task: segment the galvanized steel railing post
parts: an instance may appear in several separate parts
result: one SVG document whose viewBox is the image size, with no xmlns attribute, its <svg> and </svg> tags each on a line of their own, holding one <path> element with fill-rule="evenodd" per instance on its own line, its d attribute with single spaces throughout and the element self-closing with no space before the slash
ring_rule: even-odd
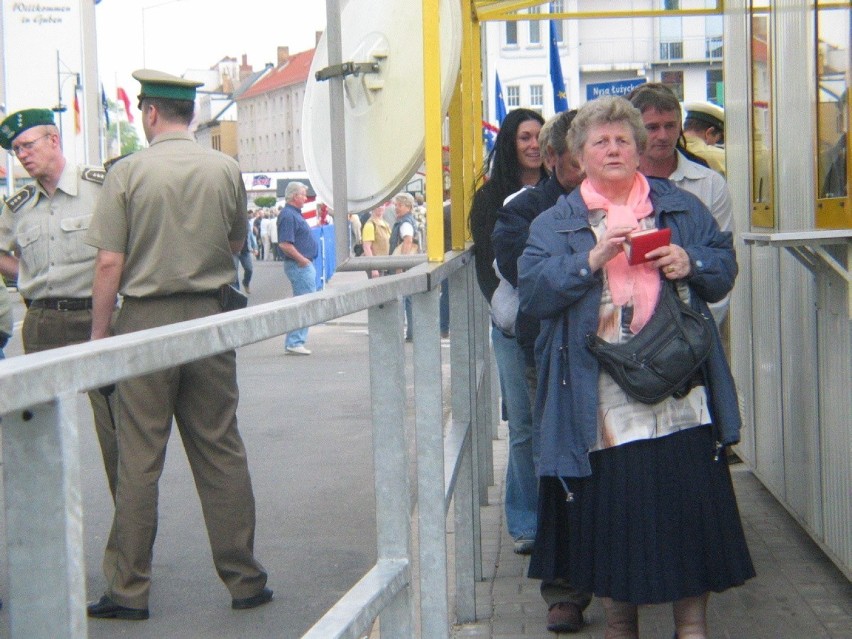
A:
<svg viewBox="0 0 852 639">
<path fill-rule="evenodd" d="M 439 304 L 440 286 L 433 290 L 413 296 L 414 380 L 418 497 L 420 601 L 420 636 L 441 639 L 449 637 L 449 623 L 447 579 L 446 518 L 444 484 L 444 454 L 441 349 L 439 322 Z"/>
<path fill-rule="evenodd" d="M 411 562 L 410 523 L 410 511 L 411 495 L 408 476 L 408 451 L 404 420 L 407 400 L 400 306 L 399 300 L 372 307 L 368 311 L 370 355 L 371 402 L 372 409 L 377 531 L 377 553 L 379 561 L 389 559 L 404 559 Z M 413 612 L 410 583 L 380 615 L 382 637 L 404 638 L 414 636 L 412 629 Z"/>
<path fill-rule="evenodd" d="M 474 420 L 475 410 L 474 396 L 476 391 L 476 365 L 473 359 L 473 296 L 479 294 L 473 287 L 473 267 L 472 263 L 453 273 L 450 278 L 450 316 L 452 389 L 451 404 L 454 421 L 466 425 L 467 434 L 454 496 L 456 552 L 456 616 L 460 623 L 472 622 L 476 617 L 475 594 L 475 582 L 482 577 L 481 549 L 476 452 Z"/>
<path fill-rule="evenodd" d="M 83 638 L 88 634 L 85 610 L 85 566 L 83 554 L 82 506 L 77 415 L 77 395 L 72 391 L 49 403 L 4 415 L 2 437 L 7 549 L 11 599 L 8 603 L 12 637 L 52 639 L 56 637 Z"/>
<path fill-rule="evenodd" d="M 488 304 L 482 294 L 473 294 L 474 305 L 473 315 L 475 358 L 477 363 L 476 420 L 479 468 L 479 501 L 482 506 L 488 506 L 488 487 L 494 483 L 493 462 L 493 447 L 492 442 L 496 437 L 497 431 L 493 408 L 495 397 L 492 393 L 491 377 L 490 316 Z M 478 287 L 474 281 L 475 291 L 478 293 Z"/>
</svg>

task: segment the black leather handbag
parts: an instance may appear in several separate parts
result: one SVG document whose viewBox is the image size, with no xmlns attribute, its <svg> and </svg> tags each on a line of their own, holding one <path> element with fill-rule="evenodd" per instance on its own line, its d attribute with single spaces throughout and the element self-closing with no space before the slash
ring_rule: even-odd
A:
<svg viewBox="0 0 852 639">
<path fill-rule="evenodd" d="M 644 327 L 627 342 L 612 345 L 595 334 L 588 334 L 586 338 L 587 344 L 602 366 L 628 395 L 645 404 L 654 404 L 670 396 L 681 396 L 686 394 L 700 375 L 699 369 L 709 355 L 712 347 L 712 318 L 707 318 L 680 300 L 673 284 L 663 282 L 655 311 Z"/>
</svg>

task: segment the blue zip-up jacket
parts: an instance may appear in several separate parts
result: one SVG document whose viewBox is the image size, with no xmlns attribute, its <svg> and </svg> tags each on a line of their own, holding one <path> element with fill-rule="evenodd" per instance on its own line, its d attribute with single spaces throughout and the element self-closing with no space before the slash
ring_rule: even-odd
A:
<svg viewBox="0 0 852 639">
<path fill-rule="evenodd" d="M 538 388 L 534 411 L 541 432 L 536 439 L 540 476 L 582 477 L 591 474 L 588 453 L 597 440 L 598 386 L 599 364 L 586 345 L 585 335 L 597 333 L 603 282 L 601 270 L 593 274 L 587 257 L 597 240 L 588 222 L 589 213 L 578 188 L 533 221 L 525 250 L 518 262 L 520 309 L 541 320 L 541 330 L 536 343 L 536 361 L 538 365 Z M 656 226 L 672 228 L 672 243 L 686 249 L 694 269 L 688 281 L 692 307 L 710 318 L 707 303 L 721 300 L 732 288 L 738 272 L 731 233 L 721 231 L 706 207 L 695 196 L 679 189 L 670 180 L 649 178 Z M 715 325 L 712 321 L 715 344 L 703 370 L 716 437 L 724 445 L 738 442 L 741 425 L 735 386 Z"/>
</svg>

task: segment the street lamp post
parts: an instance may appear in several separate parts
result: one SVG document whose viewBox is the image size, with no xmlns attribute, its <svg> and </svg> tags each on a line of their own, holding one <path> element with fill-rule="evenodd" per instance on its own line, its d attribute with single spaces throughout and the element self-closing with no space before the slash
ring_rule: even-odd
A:
<svg viewBox="0 0 852 639">
<path fill-rule="evenodd" d="M 59 51 L 57 50 L 56 54 L 57 66 L 57 103 L 51 110 L 57 113 L 60 137 L 64 143 L 63 134 L 63 121 L 62 114 L 67 110 L 67 106 L 62 103 L 62 89 L 66 81 L 73 76 L 76 80 L 75 87 L 75 97 L 77 91 L 81 89 L 80 74 L 71 70 L 60 59 Z M 66 70 L 62 71 L 63 66 Z"/>
</svg>

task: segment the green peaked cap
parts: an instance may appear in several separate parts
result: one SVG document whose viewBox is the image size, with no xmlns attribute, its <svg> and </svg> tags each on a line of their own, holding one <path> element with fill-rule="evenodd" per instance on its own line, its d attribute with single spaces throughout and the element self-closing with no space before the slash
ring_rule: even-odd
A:
<svg viewBox="0 0 852 639">
<path fill-rule="evenodd" d="M 203 82 L 181 78 L 164 72 L 148 69 L 140 69 L 132 73 L 133 77 L 141 83 L 141 89 L 138 99 L 153 98 L 194 101 L 197 87 L 203 86 Z"/>
<path fill-rule="evenodd" d="M 35 126 L 44 125 L 55 125 L 53 112 L 49 109 L 37 108 L 33 108 L 15 112 L 5 118 L 0 124 L 0 146 L 6 150 L 10 149 L 15 138 L 24 131 Z"/>
</svg>

